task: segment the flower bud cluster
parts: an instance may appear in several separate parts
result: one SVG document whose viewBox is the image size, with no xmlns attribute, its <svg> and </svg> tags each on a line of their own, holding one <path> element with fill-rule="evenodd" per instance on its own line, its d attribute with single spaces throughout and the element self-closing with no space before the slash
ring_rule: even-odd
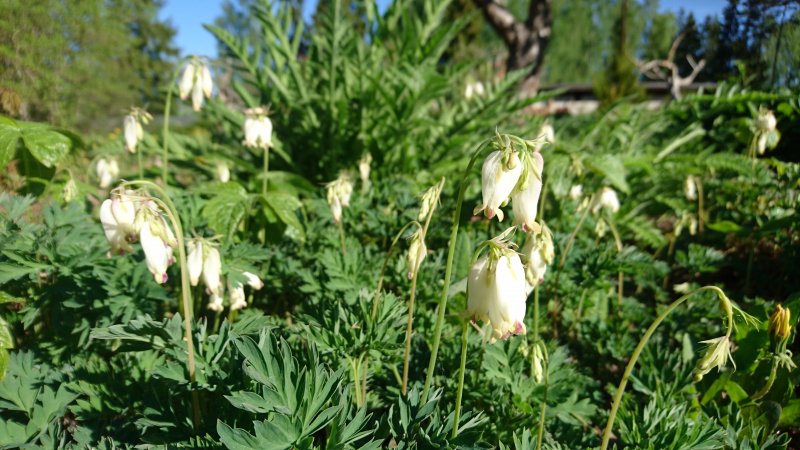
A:
<svg viewBox="0 0 800 450">
<path fill-rule="evenodd" d="M 131 112 L 123 118 L 123 133 L 126 150 L 131 153 L 136 153 L 138 142 L 142 140 L 144 134 L 142 124 L 148 124 L 152 118 L 150 114 L 139 108 L 132 108 Z"/>
<path fill-rule="evenodd" d="M 273 126 L 271 121 L 267 115 L 267 109 L 263 107 L 257 107 L 245 110 L 246 118 L 244 124 L 244 136 L 245 134 L 244 144 L 246 147 L 267 149 L 272 147 L 272 134 Z"/>
<path fill-rule="evenodd" d="M 342 172 L 338 178 L 326 185 L 326 195 L 333 217 L 335 223 L 340 223 L 342 216 L 342 209 L 345 207 L 349 207 L 350 199 L 353 189 L 353 184 L 349 176 L 346 172 Z"/>
<path fill-rule="evenodd" d="M 187 268 L 192 286 L 197 286 L 202 278 L 206 292 L 210 297 L 208 308 L 213 311 L 220 312 L 224 309 L 224 302 L 222 276 L 222 260 L 219 250 L 209 241 L 199 238 L 193 238 L 187 244 Z M 235 310 L 241 309 L 247 306 L 243 283 L 232 279 L 228 275 L 227 288 L 229 297 L 230 309 Z M 257 291 L 265 285 L 258 276 L 250 272 L 242 272 L 241 276 L 245 278 L 247 284 Z"/>
<path fill-rule="evenodd" d="M 112 253 L 123 253 L 132 251 L 131 244 L 138 239 L 144 252 L 147 266 L 157 283 L 162 284 L 168 280 L 167 269 L 174 262 L 173 249 L 177 247 L 177 241 L 170 227 L 165 220 L 162 213 L 156 203 L 144 193 L 118 188 L 111 192 L 111 196 L 102 203 L 100 209 L 100 219 Z"/>
<path fill-rule="evenodd" d="M 609 211 L 613 214 L 618 212 L 620 208 L 620 202 L 616 192 L 611 187 L 603 187 L 596 196 L 595 202 L 592 207 L 592 213 L 597 214 L 601 209 Z"/>
<path fill-rule="evenodd" d="M 527 283 L 533 288 L 543 281 L 548 266 L 553 263 L 555 255 L 555 249 L 552 237 L 552 234 L 547 226 L 543 225 L 538 230 L 528 233 L 522 249 L 522 259 L 525 264 L 525 272 Z"/>
<path fill-rule="evenodd" d="M 772 111 L 762 107 L 753 121 L 754 141 L 755 149 L 751 150 L 751 156 L 755 157 L 755 152 L 761 155 L 765 153 L 767 149 L 771 149 L 776 147 L 780 138 L 780 134 L 777 128 L 777 119 Z"/>
<path fill-rule="evenodd" d="M 191 95 L 193 110 L 197 112 L 201 109 L 205 99 L 210 98 L 213 90 L 213 82 L 208 64 L 200 58 L 195 57 L 185 66 L 183 72 L 179 85 L 179 94 L 181 99 L 185 100 Z"/>
<path fill-rule="evenodd" d="M 119 167 L 116 159 L 110 158 L 109 159 L 101 158 L 96 162 L 96 173 L 99 180 L 99 186 L 104 189 L 110 187 L 112 183 L 116 180 L 119 174 Z"/>
<path fill-rule="evenodd" d="M 790 337 L 792 329 L 791 322 L 791 312 L 788 308 L 784 308 L 780 305 L 776 305 L 776 307 L 769 319 L 768 326 L 768 331 L 771 338 L 776 342 L 785 341 Z"/>
</svg>

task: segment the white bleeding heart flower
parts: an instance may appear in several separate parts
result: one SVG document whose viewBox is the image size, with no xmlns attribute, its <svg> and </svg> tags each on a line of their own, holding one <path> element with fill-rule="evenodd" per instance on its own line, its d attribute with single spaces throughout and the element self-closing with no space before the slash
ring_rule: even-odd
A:
<svg viewBox="0 0 800 450">
<path fill-rule="evenodd" d="M 127 231 L 124 226 L 120 226 L 115 217 L 112 210 L 112 199 L 105 199 L 101 205 L 100 210 L 100 220 L 104 230 L 105 235 L 111 247 L 111 253 L 131 252 L 132 248 L 128 241 L 127 235 Z"/>
<path fill-rule="evenodd" d="M 334 222 L 338 224 L 341 220 L 343 207 L 348 207 L 353 188 L 353 185 L 348 174 L 343 172 L 337 179 L 331 182 L 326 185 L 326 198 L 330 206 Z"/>
<path fill-rule="evenodd" d="M 213 80 L 207 62 L 195 57 L 189 62 L 185 66 L 179 85 L 179 94 L 181 99 L 185 100 L 191 95 L 192 106 L 194 111 L 200 111 L 206 98 L 210 98 L 213 90 Z"/>
<path fill-rule="evenodd" d="M 250 272 L 243 272 L 242 274 L 247 280 L 247 284 L 251 287 L 256 290 L 260 290 L 264 285 L 263 281 L 256 275 Z"/>
<path fill-rule="evenodd" d="M 238 282 L 230 283 L 229 281 L 228 286 L 229 291 L 230 307 L 231 311 L 239 310 L 247 306 L 244 289 L 242 284 Z"/>
<path fill-rule="evenodd" d="M 684 183 L 684 192 L 686 199 L 692 201 L 697 200 L 697 186 L 696 181 L 694 177 L 690 175 L 686 179 Z"/>
<path fill-rule="evenodd" d="M 521 254 L 522 259 L 525 264 L 525 273 L 528 284 L 533 288 L 543 281 L 548 265 L 552 265 L 555 255 L 555 251 L 550 230 L 544 225 L 541 230 L 532 232 L 528 234 L 522 249 Z"/>
<path fill-rule="evenodd" d="M 525 333 L 526 329 L 524 322 L 526 303 L 526 285 L 524 268 L 518 255 L 510 250 L 496 251 L 490 250 L 488 254 L 483 256 L 476 261 L 471 268 L 468 280 L 468 314 L 475 319 L 490 323 L 492 330 L 492 341 L 496 339 L 505 339 L 512 335 L 517 335 Z"/>
<path fill-rule="evenodd" d="M 148 268 L 157 283 L 162 284 L 168 280 L 167 271 L 171 257 L 171 248 L 162 239 L 151 231 L 151 221 L 147 220 L 142 223 L 141 229 L 139 235 L 141 245 L 145 254 L 146 262 Z"/>
<path fill-rule="evenodd" d="M 571 200 L 575 201 L 579 200 L 582 196 L 583 192 L 583 186 L 580 184 L 576 185 L 574 185 L 570 188 L 569 192 L 569 196 Z"/>
<path fill-rule="evenodd" d="M 110 187 L 119 174 L 119 167 L 117 161 L 114 159 L 108 159 L 102 158 L 97 161 L 96 168 L 97 175 L 100 181 L 99 186 L 104 189 Z"/>
<path fill-rule="evenodd" d="M 765 109 L 761 109 L 759 112 L 755 122 L 756 126 L 759 130 L 768 132 L 775 130 L 777 126 L 777 122 L 776 118 L 774 114 L 771 110 Z"/>
<path fill-rule="evenodd" d="M 204 262 L 203 254 L 204 248 L 201 240 L 194 239 L 187 242 L 187 267 L 190 279 L 191 286 L 197 286 L 203 269 L 203 260 Z"/>
<path fill-rule="evenodd" d="M 230 170 L 227 164 L 223 161 L 218 161 L 216 164 L 216 174 L 219 181 L 225 183 L 230 180 Z"/>
<path fill-rule="evenodd" d="M 554 129 L 551 124 L 546 123 L 541 126 L 539 133 L 539 137 L 545 140 L 546 142 L 551 144 L 555 142 L 555 134 Z"/>
<path fill-rule="evenodd" d="M 245 136 L 244 145 L 248 147 L 265 149 L 272 146 L 272 134 L 273 126 L 271 120 L 267 117 L 265 108 L 258 107 L 245 110 L 246 118 L 244 124 L 244 132 Z"/>
<path fill-rule="evenodd" d="M 207 308 L 218 313 L 224 309 L 223 302 L 223 298 L 221 295 L 212 293 Z"/>
<path fill-rule="evenodd" d="M 597 213 L 601 208 L 608 210 L 612 213 L 618 212 L 620 208 L 620 203 L 617 194 L 612 188 L 607 187 L 603 187 L 598 196 L 592 209 L 592 213 Z"/>
<path fill-rule="evenodd" d="M 527 170 L 534 172 L 527 175 L 526 186 L 518 186 L 511 195 L 512 210 L 514 213 L 514 225 L 521 225 L 523 231 L 527 232 L 537 228 L 536 222 L 539 200 L 542 188 L 542 177 L 544 166 L 544 162 L 540 153 L 534 152 L 531 156 L 532 164 Z"/>
<path fill-rule="evenodd" d="M 213 295 L 220 293 L 221 260 L 220 254 L 217 248 L 212 247 L 205 250 L 202 273 L 203 280 L 208 292 Z"/>
<path fill-rule="evenodd" d="M 128 114 L 123 121 L 123 132 L 126 150 L 131 153 L 135 153 L 138 142 L 143 138 L 143 129 L 141 124 L 134 114 Z"/>
<path fill-rule="evenodd" d="M 179 85 L 179 95 L 182 100 L 186 100 L 191 92 L 194 83 L 195 73 L 195 65 L 191 62 L 186 64 L 183 71 L 181 79 Z"/>
<path fill-rule="evenodd" d="M 371 171 L 371 167 L 372 157 L 370 153 L 365 153 L 359 161 L 358 164 L 358 169 L 363 188 L 364 187 L 368 186 Z"/>
<path fill-rule="evenodd" d="M 498 150 L 491 153 L 484 162 L 482 169 L 482 204 L 477 206 L 472 214 L 477 214 L 483 210 L 490 220 L 496 215 L 499 221 L 503 222 L 504 214 L 500 207 L 507 202 L 521 175 L 523 169 L 516 152 L 511 152 L 506 159 L 503 152 Z"/>
</svg>

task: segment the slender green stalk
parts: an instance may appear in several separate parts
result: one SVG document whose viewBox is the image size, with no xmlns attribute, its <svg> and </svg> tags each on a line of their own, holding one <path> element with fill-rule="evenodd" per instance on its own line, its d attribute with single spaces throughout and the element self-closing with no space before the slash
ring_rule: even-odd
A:
<svg viewBox="0 0 800 450">
<path fill-rule="evenodd" d="M 388 262 L 393 250 L 400 239 L 409 226 L 415 225 L 418 227 L 422 226 L 418 221 L 414 220 L 403 226 L 395 236 L 384 258 L 375 292 L 375 298 L 377 299 L 382 288 L 385 272 L 388 265 Z M 374 320 L 377 313 L 377 301 L 373 301 L 372 318 Z"/>
<path fill-rule="evenodd" d="M 559 261 L 557 268 L 554 286 L 559 286 L 559 281 L 561 273 L 567 257 L 574 243 L 577 234 L 588 215 L 590 209 L 595 197 L 591 196 L 586 206 L 584 211 L 579 220 L 579 221 L 569 237 L 567 243 Z M 556 289 L 553 301 L 556 310 L 558 310 L 558 290 Z"/>
<path fill-rule="evenodd" d="M 465 319 L 462 326 L 461 351 L 460 362 L 458 388 L 457 391 L 453 423 L 452 438 L 456 437 L 458 433 L 458 429 L 463 392 L 466 360 L 468 336 L 468 323 Z"/>
<path fill-rule="evenodd" d="M 184 235 L 177 209 L 167 193 L 165 189 L 149 181 L 143 180 L 137 180 L 124 183 L 120 186 L 137 185 L 153 189 L 160 195 L 156 200 L 160 201 L 175 230 L 175 234 L 177 242 L 181 273 L 181 289 L 184 319 L 184 325 L 185 339 L 187 343 L 187 368 L 192 388 L 196 381 L 194 348 L 191 324 L 193 312 L 190 281 L 186 262 L 187 260 L 184 242 Z M 193 426 L 196 432 L 199 426 L 200 420 L 199 400 L 197 391 L 192 389 L 193 417 Z"/>
<path fill-rule="evenodd" d="M 413 325 L 415 298 L 418 275 L 420 265 L 417 261 L 413 270 L 410 291 L 410 295 L 408 309 L 406 334 L 405 338 L 404 359 L 401 388 L 402 395 L 406 395 L 407 389 L 410 354 Z M 425 242 L 427 231 L 437 202 L 434 201 L 425 223 L 422 229 L 420 239 Z"/>
<path fill-rule="evenodd" d="M 727 298 L 722 290 L 715 286 L 704 286 L 682 296 L 669 305 L 656 319 L 646 331 L 631 355 L 630 359 L 626 367 L 619 385 L 615 393 L 608 419 L 602 438 L 601 450 L 606 450 L 610 441 L 613 425 L 626 385 L 638 359 L 645 346 L 657 328 L 666 318 L 669 314 L 688 299 L 697 293 L 708 290 L 714 291 L 721 300 L 727 301 Z M 733 317 L 731 308 L 726 308 L 728 325 L 727 336 L 729 338 L 733 330 Z"/>
<path fill-rule="evenodd" d="M 533 318 L 533 327 L 534 343 L 539 339 L 539 285 L 537 284 L 534 288 Z"/>
<path fill-rule="evenodd" d="M 770 374 L 766 383 L 762 388 L 751 396 L 750 400 L 755 401 L 759 400 L 765 396 L 771 389 L 774 382 L 776 378 L 779 362 L 778 358 L 774 357 L 771 364 Z"/>
<path fill-rule="evenodd" d="M 703 183 L 699 178 L 695 178 L 695 183 L 697 188 L 698 206 L 698 231 L 701 235 L 704 230 L 704 194 Z"/>
<path fill-rule="evenodd" d="M 338 228 L 342 253 L 343 256 L 346 256 L 346 245 L 344 227 L 343 223 L 343 219 L 339 220 L 337 224 Z"/>
<path fill-rule="evenodd" d="M 265 197 L 267 195 L 268 185 L 268 181 L 267 177 L 269 166 L 269 145 L 264 149 L 263 164 L 263 172 L 262 189 L 262 193 Z"/>
<path fill-rule="evenodd" d="M 438 304 L 433 343 L 421 399 L 423 405 L 427 400 L 429 391 L 431 387 L 438 351 L 440 345 L 442 329 L 444 321 L 449 291 L 454 256 L 460 220 L 461 210 L 472 167 L 480 154 L 485 147 L 487 140 L 477 146 L 464 172 L 460 185 L 456 206 L 453 216 L 453 223 L 449 242 L 447 259 L 441 297 Z"/>
<path fill-rule="evenodd" d="M 359 367 L 361 363 L 359 358 L 358 362 L 355 358 L 350 358 L 352 373 L 353 371 L 354 387 L 354 394 L 357 407 L 361 407 L 363 403 L 361 396 L 361 390 L 359 386 L 360 382 Z"/>
<path fill-rule="evenodd" d="M 138 166 L 139 179 L 144 179 L 143 164 L 143 157 L 142 155 L 143 149 L 140 148 L 137 152 Z"/>
<path fill-rule="evenodd" d="M 168 167 L 169 163 L 168 154 L 169 128 L 169 123 L 171 107 L 173 92 L 175 85 L 183 67 L 179 64 L 168 86 L 164 112 L 162 135 L 162 177 L 164 186 L 168 186 Z"/>
<path fill-rule="evenodd" d="M 543 361 L 544 385 L 544 390 L 542 402 L 541 404 L 538 425 L 538 434 L 536 450 L 541 450 L 545 426 L 546 411 L 549 380 L 549 357 L 545 357 Z"/>
<path fill-rule="evenodd" d="M 609 227 L 613 235 L 618 253 L 622 253 L 623 249 L 623 246 L 620 235 L 612 218 L 608 220 Z M 623 273 L 620 269 L 618 272 L 618 300 L 617 304 L 618 308 L 618 313 L 621 313 L 621 310 L 623 298 L 623 284 L 624 282 Z"/>
</svg>

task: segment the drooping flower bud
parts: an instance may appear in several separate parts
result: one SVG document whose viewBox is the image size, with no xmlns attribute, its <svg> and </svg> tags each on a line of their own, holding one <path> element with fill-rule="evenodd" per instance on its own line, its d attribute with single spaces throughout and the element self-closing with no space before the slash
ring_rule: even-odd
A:
<svg viewBox="0 0 800 450">
<path fill-rule="evenodd" d="M 551 232 L 545 224 L 539 231 L 535 231 L 528 233 L 525 243 L 522 248 L 521 257 L 525 265 L 525 272 L 527 283 L 533 288 L 543 281 L 548 265 L 552 265 L 555 255 L 555 251 Z"/>
<path fill-rule="evenodd" d="M 100 181 L 99 186 L 104 189 L 109 187 L 112 184 L 119 174 L 119 167 L 117 161 L 114 159 L 108 159 L 102 158 L 97 161 L 96 168 L 97 175 Z"/>
<path fill-rule="evenodd" d="M 216 166 L 216 171 L 217 177 L 219 181 L 225 183 L 230 180 L 230 170 L 227 164 L 223 161 L 217 161 Z"/>
<path fill-rule="evenodd" d="M 551 144 L 555 143 L 555 135 L 554 129 L 552 125 L 548 123 L 544 123 L 541 127 L 539 131 L 539 138 L 543 138 L 546 142 Z"/>
<path fill-rule="evenodd" d="M 244 289 L 242 283 L 236 282 L 231 283 L 229 280 L 228 287 L 230 299 L 230 307 L 231 311 L 235 311 L 243 308 L 247 306 L 247 304 Z"/>
<path fill-rule="evenodd" d="M 483 210 L 489 219 L 497 215 L 499 221 L 503 222 L 504 214 L 500 207 L 507 202 L 522 173 L 522 166 L 519 162 L 519 156 L 513 151 L 506 156 L 503 151 L 498 150 L 491 153 L 484 162 L 482 169 L 482 204 L 477 206 L 472 214 L 477 214 Z"/>
<path fill-rule="evenodd" d="M 422 238 L 422 234 L 421 230 L 418 230 L 412 235 L 407 255 L 407 264 L 408 270 L 407 275 L 410 280 L 418 270 L 426 256 L 427 250 L 424 240 Z"/>
<path fill-rule="evenodd" d="M 264 285 L 263 281 L 256 275 L 250 272 L 243 272 L 242 274 L 247 280 L 247 284 L 256 290 L 260 290 Z"/>
<path fill-rule="evenodd" d="M 507 248 L 490 248 L 489 252 L 477 260 L 472 266 L 468 279 L 468 314 L 475 319 L 490 323 L 493 330 L 491 340 L 508 338 L 511 334 L 518 335 L 524 333 L 526 329 L 524 323 L 526 294 L 525 271 L 519 257 L 514 251 Z"/>
<path fill-rule="evenodd" d="M 123 131 L 125 143 L 125 148 L 131 153 L 135 153 L 138 141 L 143 138 L 143 131 L 142 127 L 133 115 L 126 115 L 123 121 Z"/>
<path fill-rule="evenodd" d="M 543 185 L 542 178 L 544 166 L 543 158 L 539 152 L 534 152 L 531 156 L 531 164 L 527 164 L 525 170 L 530 173 L 522 175 L 526 179 L 524 183 L 520 182 L 511 195 L 512 210 L 514 213 L 514 225 L 521 225 L 522 230 L 526 232 L 533 230 L 538 227 L 536 221 L 539 199 Z"/>
<path fill-rule="evenodd" d="M 470 100 L 474 96 L 479 97 L 485 95 L 485 88 L 482 82 L 477 81 L 475 82 L 470 82 L 466 84 L 464 95 L 465 99 Z"/>
<path fill-rule="evenodd" d="M 729 359 L 733 364 L 732 356 L 730 351 L 731 345 L 731 341 L 728 336 L 722 336 L 717 338 L 708 340 L 702 342 L 708 345 L 704 354 L 698 362 L 693 373 L 694 382 L 698 382 L 716 366 L 720 372 Z"/>
<path fill-rule="evenodd" d="M 244 124 L 244 131 L 245 137 L 244 144 L 246 147 L 267 149 L 272 146 L 272 131 L 273 127 L 271 121 L 267 115 L 266 109 L 261 107 L 256 107 L 245 110 L 246 118 Z"/>
<path fill-rule="evenodd" d="M 611 187 L 603 187 L 599 193 L 592 209 L 592 212 L 596 214 L 601 208 L 609 211 L 612 213 L 618 212 L 620 208 L 620 203 L 616 193 Z"/>
<path fill-rule="evenodd" d="M 583 189 L 582 184 L 577 184 L 579 185 L 574 185 L 570 188 L 569 193 L 570 200 L 577 201 L 582 197 Z"/>
<path fill-rule="evenodd" d="M 424 192 L 422 197 L 420 211 L 418 215 L 418 221 L 422 222 L 426 220 L 428 216 L 432 213 L 438 203 L 442 188 L 443 188 L 445 179 L 443 177 L 439 183 L 431 187 Z"/>
<path fill-rule="evenodd" d="M 171 256 L 167 244 L 158 236 L 152 232 L 151 227 L 152 221 L 146 220 L 142 224 L 139 236 L 142 248 L 145 254 L 146 262 L 148 268 L 157 283 L 162 284 L 168 280 L 167 270 Z"/>
<path fill-rule="evenodd" d="M 218 249 L 211 247 L 205 250 L 202 273 L 203 280 L 208 292 L 211 294 L 220 294 L 221 257 Z"/>
<path fill-rule="evenodd" d="M 541 346 L 544 345 L 541 341 L 533 345 L 533 349 L 531 357 L 532 369 L 533 376 L 534 380 L 538 383 L 542 383 L 544 376 L 544 364 L 545 358 Z"/>
<path fill-rule="evenodd" d="M 361 180 L 363 190 L 365 190 L 369 184 L 369 180 L 371 171 L 371 167 L 372 157 L 370 153 L 365 153 L 359 161 L 358 166 L 359 175 Z"/>
<path fill-rule="evenodd" d="M 62 199 L 65 203 L 69 203 L 76 199 L 79 192 L 77 185 L 72 177 L 70 177 L 63 187 L 61 195 Z"/>
<path fill-rule="evenodd" d="M 769 319 L 768 327 L 768 331 L 771 338 L 776 341 L 787 340 L 791 333 L 791 313 L 788 308 L 784 308 L 780 305 L 776 305 L 776 307 Z"/>
<path fill-rule="evenodd" d="M 684 193 L 687 200 L 692 201 L 697 200 L 697 183 L 693 175 L 689 175 L 686 179 L 684 185 Z"/>
<path fill-rule="evenodd" d="M 204 248 L 201 240 L 197 239 L 192 239 L 187 244 L 187 267 L 190 279 L 191 286 L 197 286 L 202 272 L 204 260 L 203 255 Z"/>
</svg>

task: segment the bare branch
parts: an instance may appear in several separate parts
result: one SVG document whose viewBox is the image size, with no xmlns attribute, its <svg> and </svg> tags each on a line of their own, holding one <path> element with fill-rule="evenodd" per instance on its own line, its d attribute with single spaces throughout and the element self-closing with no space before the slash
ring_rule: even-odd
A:
<svg viewBox="0 0 800 450">
<path fill-rule="evenodd" d="M 482 10 L 484 16 L 492 27 L 507 45 L 512 45 L 517 41 L 516 28 L 517 22 L 513 15 L 497 0 L 473 0 L 476 6 Z"/>
</svg>

